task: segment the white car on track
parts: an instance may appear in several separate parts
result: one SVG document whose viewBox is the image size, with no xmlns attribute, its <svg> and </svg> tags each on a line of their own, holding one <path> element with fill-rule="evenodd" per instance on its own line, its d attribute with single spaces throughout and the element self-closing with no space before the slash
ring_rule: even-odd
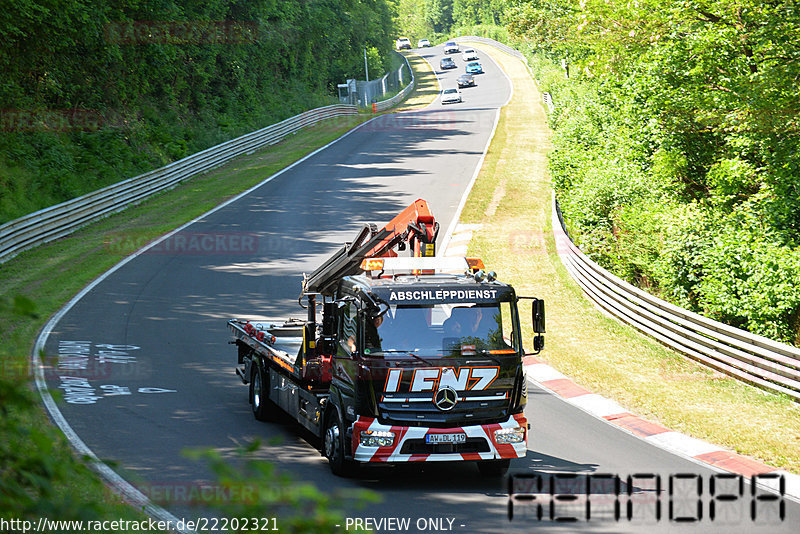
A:
<svg viewBox="0 0 800 534">
<path fill-rule="evenodd" d="M 459 52 L 460 50 L 456 42 L 452 41 L 449 41 L 445 43 L 444 48 L 444 54 L 454 54 Z"/>
<path fill-rule="evenodd" d="M 442 105 L 450 103 L 458 103 L 462 102 L 461 92 L 456 88 L 446 88 L 442 91 L 441 100 Z"/>
<path fill-rule="evenodd" d="M 476 50 L 469 48 L 471 49 L 467 49 L 462 52 L 462 59 L 465 61 L 474 61 L 479 59 L 479 57 Z"/>
</svg>

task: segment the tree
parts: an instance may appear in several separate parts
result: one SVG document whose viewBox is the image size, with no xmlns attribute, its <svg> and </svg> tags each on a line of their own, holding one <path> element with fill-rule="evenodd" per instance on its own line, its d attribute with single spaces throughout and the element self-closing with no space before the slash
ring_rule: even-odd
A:
<svg viewBox="0 0 800 534">
<path fill-rule="evenodd" d="M 800 75 L 800 7 L 794 1 L 718 0 L 636 0 L 535 0 L 514 2 L 508 16 L 509 31 L 530 49 L 571 63 L 570 78 L 548 83 L 558 105 L 551 121 L 556 131 L 550 168 L 566 214 L 577 238 L 597 260 L 640 285 L 725 320 L 790 341 L 797 335 L 800 304 L 790 296 L 800 290 L 800 281 L 778 291 L 769 280 L 797 279 L 793 271 L 800 227 L 800 98 L 795 87 Z M 711 235 L 737 236 L 718 244 L 692 233 L 691 226 L 673 223 L 686 220 L 682 213 L 693 213 Z M 736 243 L 747 243 L 769 253 L 748 257 Z M 748 289 L 722 291 L 723 280 L 730 286 Z"/>
</svg>

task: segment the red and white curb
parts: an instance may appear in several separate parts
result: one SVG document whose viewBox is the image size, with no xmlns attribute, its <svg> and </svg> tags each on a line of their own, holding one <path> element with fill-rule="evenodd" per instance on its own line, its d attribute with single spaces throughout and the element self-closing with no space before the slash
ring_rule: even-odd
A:
<svg viewBox="0 0 800 534">
<path fill-rule="evenodd" d="M 800 475 L 780 470 L 708 442 L 676 432 L 631 413 L 614 401 L 593 393 L 578 385 L 551 366 L 532 356 L 525 356 L 524 368 L 529 381 L 582 410 L 612 425 L 655 446 L 672 453 L 706 465 L 715 470 L 741 475 L 748 478 L 757 475 L 783 475 L 785 486 L 785 497 L 800 502 Z M 773 479 L 759 479 L 759 485 L 778 491 L 779 478 Z"/>
</svg>

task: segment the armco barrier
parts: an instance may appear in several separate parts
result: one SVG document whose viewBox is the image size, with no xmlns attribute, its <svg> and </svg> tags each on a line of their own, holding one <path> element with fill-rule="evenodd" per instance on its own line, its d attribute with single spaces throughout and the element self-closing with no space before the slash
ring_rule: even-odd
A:
<svg viewBox="0 0 800 534">
<path fill-rule="evenodd" d="M 712 320 L 659 299 L 615 276 L 589 259 L 569 238 L 557 200 L 553 195 L 552 224 L 559 257 L 572 277 L 592 301 L 604 311 L 677 351 L 716 370 L 769 391 L 784 394 L 796 401 L 800 401 L 800 349 Z M 472 41 L 488 44 L 527 62 L 520 52 L 494 40 L 480 37 L 460 37 L 456 41 Z M 551 111 L 552 99 L 548 94 L 545 103 Z"/>
<path fill-rule="evenodd" d="M 33 213 L 0 226 L 0 263 L 4 262 L 23 251 L 66 235 L 91 222 L 139 202 L 153 194 L 172 187 L 192 176 L 217 167 L 238 156 L 249 154 L 262 147 L 277 143 L 288 135 L 326 119 L 357 114 L 357 107 L 349 105 L 332 105 L 308 111 L 264 128 L 194 154 L 161 168 L 115 184 L 83 196 Z"/>
<path fill-rule="evenodd" d="M 659 299 L 613 275 L 586 257 L 568 236 L 557 201 L 553 195 L 552 222 L 559 257 L 572 277 L 581 287 L 592 301 L 608 313 L 668 346 L 712 368 L 762 388 L 787 395 L 800 402 L 800 349 L 712 320 Z"/>
<path fill-rule="evenodd" d="M 373 103 L 372 107 L 372 111 L 375 112 L 383 111 L 396 105 L 405 99 L 415 87 L 415 79 L 413 70 L 408 62 L 408 59 L 404 56 L 407 68 L 411 74 L 411 81 L 405 88 L 392 98 L 379 102 Z"/>
</svg>

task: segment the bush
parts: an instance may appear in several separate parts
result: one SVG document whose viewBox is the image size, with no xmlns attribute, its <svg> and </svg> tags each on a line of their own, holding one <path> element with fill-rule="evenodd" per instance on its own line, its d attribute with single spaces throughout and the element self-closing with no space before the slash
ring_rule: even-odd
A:
<svg viewBox="0 0 800 534">
<path fill-rule="evenodd" d="M 108 510 L 108 504 L 84 499 L 86 492 L 103 495 L 105 491 L 98 479 L 91 474 L 86 466 L 73 456 L 62 434 L 48 424 L 39 409 L 39 402 L 29 385 L 29 372 L 27 362 L 16 360 L 6 347 L 11 344 L 18 345 L 17 339 L 8 339 L 9 332 L 3 328 L 2 334 L 6 343 L 0 347 L 0 479 L 0 518 L 36 521 L 40 517 L 56 518 L 60 520 L 84 520 L 113 515 L 131 515 L 131 509 Z M 9 297 L 3 295 L 0 299 L 0 317 L 11 321 L 37 318 L 36 305 L 23 296 Z M 73 487 L 78 481 L 86 485 L 79 488 Z"/>
<path fill-rule="evenodd" d="M 723 322 L 787 343 L 800 343 L 800 292 L 797 285 L 800 280 L 800 250 L 793 250 L 772 239 L 769 232 L 765 233 L 762 224 L 750 214 L 735 213 L 718 226 L 709 246 L 702 255 L 703 277 L 697 282 L 698 304 L 704 313 Z"/>
<path fill-rule="evenodd" d="M 672 35 L 657 32 L 668 13 L 636 12 L 637 20 L 651 31 L 623 29 L 606 18 L 629 9 L 631 4 L 607 4 L 608 11 L 585 9 L 578 18 L 568 3 L 557 2 L 514 9 L 510 27 L 522 38 L 519 43 L 542 90 L 551 93 L 556 108 L 549 117 L 554 133 L 549 168 L 561 209 L 574 241 L 587 255 L 621 277 L 676 304 L 777 340 L 800 344 L 800 272 L 798 268 L 800 224 L 800 154 L 796 123 L 787 112 L 797 108 L 796 93 L 779 88 L 786 78 L 755 76 L 753 62 L 738 71 L 732 65 L 743 59 L 730 40 L 729 27 L 712 21 L 687 27 L 679 16 Z M 751 101 L 732 96 L 756 90 L 747 76 L 757 78 L 765 90 L 782 94 L 772 103 L 756 91 Z M 757 38 L 781 47 L 782 36 L 762 34 Z M 567 57 L 573 66 L 568 79 L 558 61 Z M 780 9 L 746 15 L 787 17 Z M 720 68 L 717 47 L 729 54 Z M 751 105 L 766 107 L 763 114 L 747 107 Z M 718 40 L 708 48 L 706 37 Z"/>
</svg>

